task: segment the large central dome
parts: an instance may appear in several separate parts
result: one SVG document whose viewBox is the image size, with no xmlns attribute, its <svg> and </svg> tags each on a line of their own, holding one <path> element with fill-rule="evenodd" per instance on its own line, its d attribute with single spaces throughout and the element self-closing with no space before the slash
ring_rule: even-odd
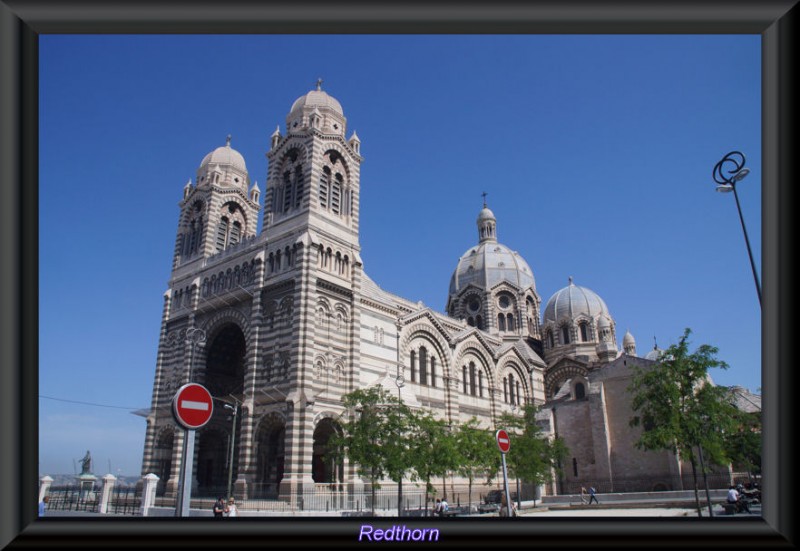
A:
<svg viewBox="0 0 800 551">
<path fill-rule="evenodd" d="M 479 233 L 479 244 L 471 248 L 462 255 L 451 278 L 449 292 L 451 296 L 457 294 L 469 285 L 474 285 L 487 291 L 502 281 L 510 283 L 520 289 L 536 286 L 532 270 L 526 261 L 516 252 L 497 242 L 496 235 L 496 219 L 492 211 L 484 205 L 476 221 Z"/>
</svg>

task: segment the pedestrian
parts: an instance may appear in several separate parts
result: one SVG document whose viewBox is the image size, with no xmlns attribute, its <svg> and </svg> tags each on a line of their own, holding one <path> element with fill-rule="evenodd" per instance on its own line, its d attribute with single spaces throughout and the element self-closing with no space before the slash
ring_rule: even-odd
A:
<svg viewBox="0 0 800 551">
<path fill-rule="evenodd" d="M 441 516 L 441 512 L 442 506 L 441 499 L 437 498 L 435 504 L 434 510 L 433 512 L 434 516 Z"/>
<path fill-rule="evenodd" d="M 516 516 L 516 508 L 512 500 L 510 508 L 506 498 L 506 494 L 503 492 L 501 499 L 501 505 L 499 513 L 499 517 L 511 517 Z"/>
<path fill-rule="evenodd" d="M 446 498 L 441 499 L 439 516 L 441 517 L 445 517 L 449 508 L 449 506 L 446 500 Z"/>
<path fill-rule="evenodd" d="M 214 504 L 213 509 L 213 515 L 215 519 L 223 519 L 226 507 L 224 499 L 221 495 Z"/>
<path fill-rule="evenodd" d="M 45 516 L 47 505 L 49 502 L 49 496 L 44 496 L 42 500 L 42 501 L 39 502 L 38 507 L 38 516 L 41 517 Z"/>
<path fill-rule="evenodd" d="M 229 497 L 228 504 L 226 510 L 226 517 L 238 517 L 238 509 L 235 503 L 234 497 Z"/>
<path fill-rule="evenodd" d="M 593 501 L 599 505 L 599 501 L 596 496 L 596 491 L 594 487 L 593 486 L 589 488 L 590 499 L 589 500 L 589 504 L 593 503 L 591 502 Z"/>
<path fill-rule="evenodd" d="M 580 494 L 581 504 L 587 504 L 587 499 L 586 494 L 587 496 L 587 491 L 585 487 L 581 485 Z"/>
</svg>

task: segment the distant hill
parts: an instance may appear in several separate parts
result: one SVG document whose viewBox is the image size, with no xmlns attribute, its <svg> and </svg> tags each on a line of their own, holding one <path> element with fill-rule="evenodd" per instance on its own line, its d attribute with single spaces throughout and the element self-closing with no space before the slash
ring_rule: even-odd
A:
<svg viewBox="0 0 800 551">
<path fill-rule="evenodd" d="M 77 483 L 77 476 L 73 474 L 48 474 L 53 480 L 52 486 L 58 486 L 73 485 Z M 141 476 L 121 475 L 117 476 L 117 485 L 124 486 L 135 485 L 140 480 Z M 97 477 L 97 483 L 99 486 L 102 482 L 102 477 L 106 474 L 95 474 Z M 43 474 L 38 477 L 40 479 L 45 475 Z"/>
</svg>

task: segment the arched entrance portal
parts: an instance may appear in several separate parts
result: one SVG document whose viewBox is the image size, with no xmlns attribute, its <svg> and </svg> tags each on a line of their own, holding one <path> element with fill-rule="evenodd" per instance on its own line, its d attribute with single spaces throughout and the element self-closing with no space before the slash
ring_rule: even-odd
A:
<svg viewBox="0 0 800 551">
<path fill-rule="evenodd" d="M 254 497 L 278 497 L 279 485 L 284 473 L 285 441 L 285 423 L 281 417 L 273 414 L 269 416 L 260 424 L 257 435 L 257 471 L 256 482 L 253 493 Z"/>
<path fill-rule="evenodd" d="M 337 462 L 329 454 L 330 449 L 329 445 L 330 439 L 333 435 L 341 433 L 341 429 L 332 419 L 326 418 L 319 422 L 314 432 L 313 454 L 312 461 L 312 477 L 315 483 L 334 483 L 342 480 L 344 472 L 342 462 Z"/>
<path fill-rule="evenodd" d="M 214 412 L 210 421 L 199 433 L 196 474 L 201 495 L 218 497 L 228 494 L 228 481 L 234 482 L 237 478 L 241 437 L 241 407 L 235 419 L 235 428 L 232 408 L 226 408 L 242 400 L 245 367 L 246 347 L 244 335 L 237 325 L 230 323 L 219 328 L 209 339 L 210 344 L 207 349 L 203 383 L 214 398 Z M 230 461 L 232 444 L 234 446 L 232 466 Z"/>
</svg>

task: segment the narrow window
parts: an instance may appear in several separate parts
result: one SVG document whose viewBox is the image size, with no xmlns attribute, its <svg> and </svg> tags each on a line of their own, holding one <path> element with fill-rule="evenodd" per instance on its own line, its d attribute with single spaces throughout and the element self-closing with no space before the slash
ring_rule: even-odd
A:
<svg viewBox="0 0 800 551">
<path fill-rule="evenodd" d="M 513 314 L 507 314 L 507 325 L 508 331 L 514 331 L 515 327 L 514 326 Z"/>
<path fill-rule="evenodd" d="M 512 405 L 516 404 L 514 390 L 515 385 L 514 384 L 514 379 L 513 375 L 509 375 L 508 382 L 509 380 L 509 394 L 510 402 Z"/>
<path fill-rule="evenodd" d="M 420 361 L 420 383 L 424 385 L 428 385 L 427 376 L 427 350 L 425 347 L 421 347 L 419 351 Z"/>
<path fill-rule="evenodd" d="M 236 221 L 232 225 L 230 234 L 229 243 L 231 245 L 238 243 L 240 241 L 241 231 L 241 226 L 240 222 Z"/>
<path fill-rule="evenodd" d="M 508 403 L 508 380 L 505 376 L 503 379 L 503 386 L 504 402 Z"/>
<path fill-rule="evenodd" d="M 219 223 L 216 239 L 216 250 L 220 251 L 224 249 L 226 244 L 226 240 L 228 229 L 228 217 L 222 217 Z"/>
<path fill-rule="evenodd" d="M 476 395 L 476 373 L 475 366 L 474 362 L 470 362 L 469 367 L 469 376 L 470 390 L 470 394 L 474 396 Z"/>
<path fill-rule="evenodd" d="M 585 398 L 585 388 L 583 384 L 578 382 L 575 386 L 575 398 L 577 399 L 581 399 Z"/>
<path fill-rule="evenodd" d="M 462 379 L 463 393 L 466 394 L 467 392 L 467 368 L 466 366 L 462 366 Z"/>
<path fill-rule="evenodd" d="M 500 313 L 502 314 L 498 314 L 498 328 L 501 332 L 506 330 L 505 318 L 504 314 Z"/>
<path fill-rule="evenodd" d="M 553 348 L 554 346 L 554 339 L 552 331 L 548 329 L 547 334 L 548 343 L 550 348 Z"/>
<path fill-rule="evenodd" d="M 334 214 L 340 214 L 341 197 L 342 183 L 342 175 L 337 173 L 331 189 L 331 209 Z"/>
<path fill-rule="evenodd" d="M 330 179 L 330 169 L 324 166 L 323 173 L 320 178 L 319 187 L 319 202 L 320 206 L 324 208 L 328 208 L 329 185 Z"/>
<path fill-rule="evenodd" d="M 430 386 L 436 387 L 436 357 L 432 355 L 430 359 Z"/>
<path fill-rule="evenodd" d="M 412 382 L 416 382 L 416 352 L 412 350 L 410 353 L 410 364 L 411 380 Z"/>
<path fill-rule="evenodd" d="M 569 344 L 570 340 L 569 335 L 569 328 L 567 325 L 563 325 L 561 329 L 562 329 L 562 338 L 563 344 Z"/>
<path fill-rule="evenodd" d="M 577 459 L 573 457 L 572 461 L 573 465 L 573 472 L 575 477 L 578 477 L 578 472 Z"/>
<path fill-rule="evenodd" d="M 295 195 L 294 193 L 295 201 L 295 208 L 300 208 L 302 203 L 304 188 L 303 176 L 300 168 L 299 166 L 295 168 L 296 177 L 295 178 Z"/>
<path fill-rule="evenodd" d="M 467 322 L 469 326 L 475 326 L 475 322 L 473 318 L 470 316 L 469 318 L 468 316 Z"/>
<path fill-rule="evenodd" d="M 283 208 L 283 212 L 289 212 L 292 202 L 292 190 L 291 183 L 290 174 L 288 171 L 284 173 L 284 185 Z"/>
<path fill-rule="evenodd" d="M 482 397 L 484 396 L 483 389 L 483 372 L 481 369 L 478 373 L 479 396 Z"/>
<path fill-rule="evenodd" d="M 478 329 L 482 330 L 484 329 L 483 325 L 483 321 L 481 316 L 479 314 L 476 318 L 476 325 Z"/>
</svg>

